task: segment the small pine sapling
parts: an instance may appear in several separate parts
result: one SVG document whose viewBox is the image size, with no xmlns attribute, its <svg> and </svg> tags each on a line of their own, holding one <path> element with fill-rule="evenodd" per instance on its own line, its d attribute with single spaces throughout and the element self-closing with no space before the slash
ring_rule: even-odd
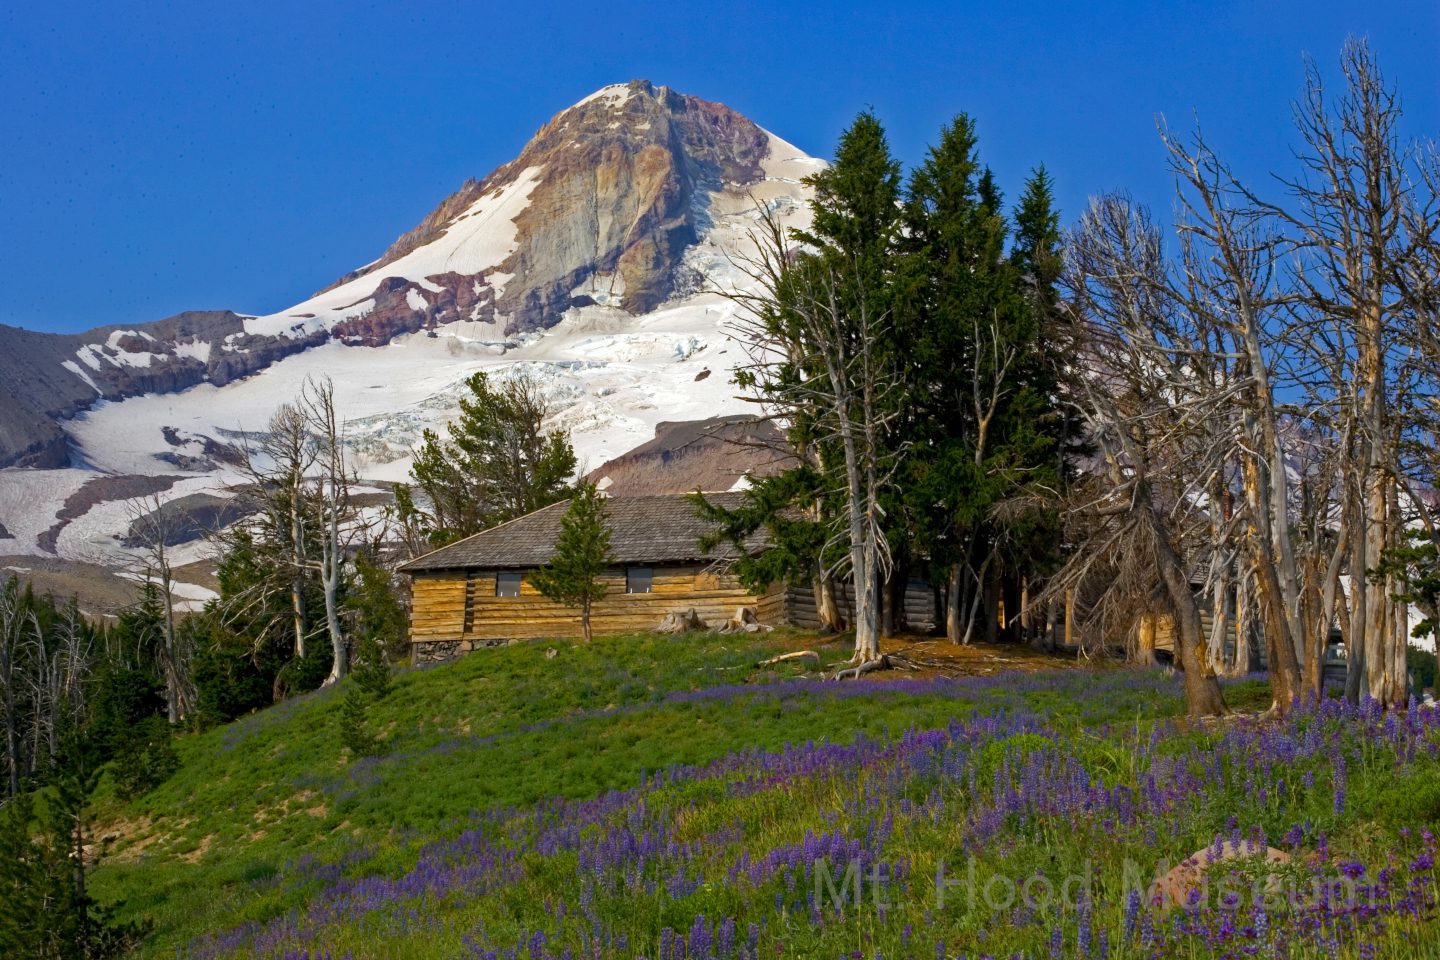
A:
<svg viewBox="0 0 1440 960">
<path fill-rule="evenodd" d="M 357 683 L 349 685 L 341 705 L 339 723 L 342 744 L 349 752 L 352 760 L 380 753 L 380 742 L 368 726 L 368 708 L 374 699 Z"/>
<path fill-rule="evenodd" d="M 614 561 L 611 555 L 611 538 L 604 501 L 594 484 L 581 482 L 561 523 L 561 530 L 551 562 L 535 574 L 532 582 L 540 593 L 556 603 L 580 608 L 583 640 L 588 643 L 592 638 L 590 618 L 592 603 L 605 595 L 605 586 L 600 580 L 601 573 Z"/>
</svg>

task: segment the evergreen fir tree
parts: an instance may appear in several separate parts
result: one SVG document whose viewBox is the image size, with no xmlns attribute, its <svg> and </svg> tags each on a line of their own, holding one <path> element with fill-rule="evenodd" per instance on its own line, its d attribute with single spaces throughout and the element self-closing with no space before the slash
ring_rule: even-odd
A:
<svg viewBox="0 0 1440 960">
<path fill-rule="evenodd" d="M 405 609 L 392 586 L 390 572 L 373 560 L 368 551 L 360 551 L 355 558 L 357 580 L 355 588 L 347 602 L 352 618 L 352 632 L 355 639 L 354 661 L 351 670 L 360 686 L 376 698 L 383 698 L 389 691 L 390 661 L 404 655 L 407 639 L 407 621 Z"/>
<path fill-rule="evenodd" d="M 467 380 L 468 395 L 459 400 L 460 415 L 448 427 L 448 440 L 427 429 L 415 454 L 411 476 L 431 506 L 422 523 L 431 545 L 440 546 L 566 498 L 577 464 L 569 438 L 563 431 L 543 429 L 549 409 L 535 382 L 523 377 L 510 378 L 496 387 L 485 373 L 476 373 Z M 407 490 L 407 509 L 417 509 Z"/>
<path fill-rule="evenodd" d="M 94 746 L 72 733 L 60 758 L 52 769 L 49 786 L 38 819 L 29 795 L 14 798 L 0 814 L 0 925 L 0 955 L 18 960 L 105 960 L 127 954 L 146 934 L 149 924 L 117 922 L 112 909 L 99 904 L 89 893 L 90 824 L 88 806 L 101 774 Z"/>
<path fill-rule="evenodd" d="M 375 698 L 356 682 L 349 686 L 342 701 L 338 720 L 342 744 L 349 752 L 352 759 L 375 755 L 379 750 L 379 740 L 369 728 L 368 713 Z"/>
<path fill-rule="evenodd" d="M 607 524 L 605 503 L 593 484 L 581 481 L 561 522 L 561 530 L 551 562 L 533 576 L 532 583 L 538 591 L 554 602 L 580 608 L 583 639 L 588 643 L 592 639 L 590 617 L 592 603 L 605 595 L 605 586 L 599 579 L 604 570 L 613 562 L 610 548 L 611 534 Z"/>
<path fill-rule="evenodd" d="M 1063 271 L 1060 218 L 1054 207 L 1053 181 L 1042 164 L 1028 178 L 1019 204 L 1015 212 L 1015 225 L 1011 261 L 1027 279 L 1032 290 L 1046 309 L 1052 309 L 1058 301 L 1057 284 Z"/>
<path fill-rule="evenodd" d="M 864 568 L 868 577 L 892 554 L 887 545 L 855 544 L 845 454 L 837 435 L 838 416 L 856 433 L 867 431 L 866 419 L 818 400 L 810 408 L 790 402 L 797 384 L 823 384 L 828 376 L 815 342 L 807 342 L 805 316 L 814 310 L 813 295 L 822 287 L 834 295 L 835 329 L 826 332 L 836 355 L 866 358 L 866 378 L 886 395 L 881 400 L 856 381 L 852 393 L 882 406 L 899 398 L 890 388 L 905 359 L 898 331 L 911 289 L 897 259 L 901 234 L 901 168 L 874 113 L 861 113 L 839 139 L 834 165 L 805 179 L 814 192 L 811 228 L 792 234 L 803 247 L 777 278 L 768 303 L 746 302 L 770 342 L 786 345 L 786 359 L 769 367 L 763 378 L 742 370 L 735 380 L 764 404 L 785 406 L 788 438 L 801 463 L 777 477 L 753 478 L 745 506 L 732 512 L 701 507 L 719 524 L 724 538 L 739 542 L 765 528 L 772 544 L 759 556 L 744 560 L 737 571 L 754 587 L 767 580 L 812 581 L 826 626 L 840 627 L 838 612 L 826 601 L 834 572 Z M 864 476 L 885 475 L 893 469 L 896 450 L 887 426 L 879 426 L 877 444 L 866 443 Z M 865 637 L 857 637 L 857 657 L 877 657 L 878 643 L 868 615 L 873 598 L 866 593 L 857 621 Z M 901 416 L 897 407 L 889 406 L 869 422 L 889 424 Z M 853 363 L 845 363 L 845 378 L 863 378 Z M 867 517 L 861 528 L 868 528 L 875 512 L 856 506 Z M 868 500 L 872 486 L 867 480 L 859 498 Z M 891 334 L 875 336 L 880 326 Z"/>
<path fill-rule="evenodd" d="M 0 811 L 0 955 L 19 958 L 36 956 L 38 944 L 42 942 L 46 922 L 45 900 L 47 892 L 44 870 L 43 849 L 32 837 L 33 799 L 31 793 L 22 793 L 10 799 Z"/>
<path fill-rule="evenodd" d="M 972 622 L 993 625 L 1000 592 L 1046 575 L 1055 560 L 1057 514 L 1051 506 L 1079 443 L 1072 426 L 1056 408 L 1064 365 L 1059 338 L 1049 337 L 1058 303 L 1060 236 L 1049 175 L 1038 169 L 1026 184 L 1011 229 L 995 175 L 979 159 L 974 121 L 962 114 L 946 127 L 901 191 L 900 171 L 876 117 L 866 112 L 842 136 L 834 166 L 808 179 L 815 192 L 813 226 L 794 237 L 805 245 L 774 284 L 773 301 L 757 311 L 778 343 L 794 322 L 791 283 L 805 296 L 806 270 L 821 268 L 844 278 L 840 299 L 857 314 L 852 297 L 863 296 L 869 312 L 888 318 L 877 351 L 887 379 L 877 474 L 891 571 L 885 594 L 886 627 L 902 626 L 904 587 L 911 564 L 926 562 L 932 579 L 950 583 L 952 633 L 959 639 Z M 697 500 L 718 528 L 716 539 L 740 543 L 763 529 L 770 534 L 770 548 L 737 564 L 736 571 L 751 588 L 799 576 L 833 538 L 843 479 L 834 443 L 817 428 L 822 413 L 802 411 L 789 418 L 788 436 L 803 464 L 777 477 L 757 478 L 741 509 L 720 511 Z M 763 401 L 815 376 L 813 352 L 793 337 L 793 362 L 765 383 L 744 371 L 736 380 Z M 829 556 L 808 570 L 838 567 Z"/>
</svg>

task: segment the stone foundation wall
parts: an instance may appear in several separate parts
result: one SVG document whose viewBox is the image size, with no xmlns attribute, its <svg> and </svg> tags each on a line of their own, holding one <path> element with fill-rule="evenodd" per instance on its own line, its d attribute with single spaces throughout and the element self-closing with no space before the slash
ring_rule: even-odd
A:
<svg viewBox="0 0 1440 960">
<path fill-rule="evenodd" d="M 412 644 L 412 663 L 417 666 L 448 661 L 475 650 L 505 646 L 520 642 L 518 639 L 484 639 L 462 640 L 452 640 L 416 642 Z"/>
</svg>

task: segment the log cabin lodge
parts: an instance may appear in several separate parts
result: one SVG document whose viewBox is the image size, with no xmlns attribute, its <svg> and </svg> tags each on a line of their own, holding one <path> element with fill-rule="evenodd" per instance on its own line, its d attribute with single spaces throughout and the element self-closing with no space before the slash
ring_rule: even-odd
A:
<svg viewBox="0 0 1440 960">
<path fill-rule="evenodd" d="M 739 607 L 752 607 L 761 623 L 818 629 L 820 624 L 811 587 L 776 584 L 761 593 L 749 592 L 727 568 L 741 554 L 727 542 L 706 553 L 698 548 L 701 538 L 713 531 L 686 494 L 613 496 L 606 501 L 613 565 L 601 576 L 607 593 L 591 607 L 592 626 L 596 635 L 643 632 L 656 628 L 669 613 L 691 610 L 712 627 L 729 620 Z M 403 564 L 399 569 L 412 577 L 411 646 L 414 663 L 441 661 L 475 649 L 523 639 L 580 637 L 580 611 L 548 600 L 535 589 L 529 576 L 550 561 L 569 503 L 564 501 L 496 526 Z M 932 586 L 921 579 L 909 580 L 904 601 L 908 624 L 921 630 L 935 628 L 941 616 Z M 1173 651 L 1173 618 L 1156 613 L 1141 617 L 1136 626 L 1138 647 L 1143 651 Z M 1067 595 L 1062 614 L 1046 629 L 1056 645 L 1071 649 L 1072 595 Z M 847 582 L 836 583 L 835 598 L 846 621 L 853 617 L 852 586 Z M 710 503 L 732 509 L 742 504 L 742 492 L 705 494 Z M 1246 631 L 1232 616 L 1227 624 L 1227 645 L 1235 645 Z M 1209 637 L 1214 622 L 1207 602 L 1202 609 L 1202 634 Z M 744 545 L 752 555 L 765 547 L 766 540 L 760 535 Z"/>
<path fill-rule="evenodd" d="M 550 562 L 568 504 L 567 500 L 504 523 L 410 561 L 399 569 L 412 576 L 411 641 L 415 663 L 443 660 L 477 648 L 519 639 L 580 636 L 579 610 L 552 602 L 533 587 L 530 574 Z M 727 542 L 706 553 L 698 548 L 699 540 L 712 529 L 686 495 L 613 496 L 606 501 L 613 565 L 601 576 L 607 593 L 591 607 L 592 630 L 599 635 L 653 630 L 669 612 L 694 609 L 701 619 L 714 625 L 729 619 L 741 605 L 754 608 L 761 623 L 788 622 L 788 591 L 780 584 L 759 595 L 747 591 L 726 567 L 740 554 Z M 715 505 L 732 508 L 740 504 L 742 493 L 706 494 Z M 758 551 L 764 544 L 758 539 L 747 548 Z"/>
</svg>

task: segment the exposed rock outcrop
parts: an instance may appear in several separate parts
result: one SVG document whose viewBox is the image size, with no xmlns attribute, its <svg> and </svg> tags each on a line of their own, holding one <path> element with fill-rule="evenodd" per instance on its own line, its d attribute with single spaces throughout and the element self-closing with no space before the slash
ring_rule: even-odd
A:
<svg viewBox="0 0 1440 960">
<path fill-rule="evenodd" d="M 282 358 L 328 340 L 325 332 L 298 337 L 258 336 L 245 332 L 243 317 L 229 311 L 186 312 L 158 322 L 132 326 L 104 326 L 79 334 L 48 334 L 0 325 L 0 399 L 6 414 L 0 418 L 0 466 L 65 467 L 70 461 L 69 441 L 59 423 L 85 409 L 98 399 L 116 400 L 147 393 L 170 393 L 205 383 L 219 386 L 261 370 Z"/>
<path fill-rule="evenodd" d="M 206 494 L 192 494 L 167 503 L 161 516 L 151 512 L 134 519 L 121 541 L 123 546 L 131 548 L 150 546 L 153 539 L 163 539 L 165 546 L 175 546 L 193 541 L 220 530 L 253 513 L 255 509 L 245 501 Z"/>
<path fill-rule="evenodd" d="M 684 493 L 696 490 L 729 490 L 747 473 L 763 475 L 783 469 L 791 463 L 783 435 L 773 424 L 747 416 L 731 416 L 699 421 L 660 422 L 654 438 L 589 473 L 589 481 L 604 484 L 606 492 L 615 495 Z"/>
</svg>

